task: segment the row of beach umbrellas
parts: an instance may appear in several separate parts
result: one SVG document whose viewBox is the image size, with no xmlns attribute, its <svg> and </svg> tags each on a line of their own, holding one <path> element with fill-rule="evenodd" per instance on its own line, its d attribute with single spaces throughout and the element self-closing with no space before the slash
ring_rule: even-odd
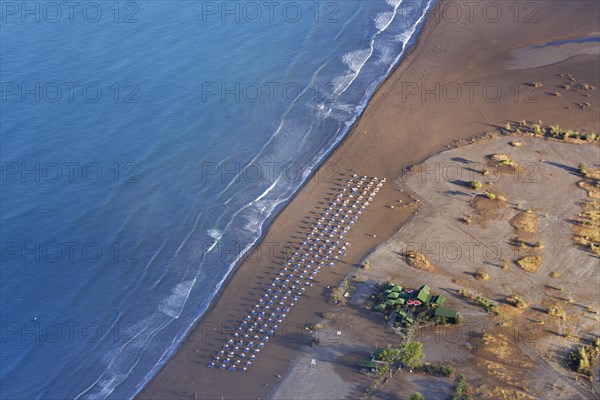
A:
<svg viewBox="0 0 600 400">
<path fill-rule="evenodd" d="M 347 234 L 358 219 L 372 202 L 387 179 L 354 175 L 341 185 L 338 192 L 327 207 L 307 230 L 306 236 L 295 249 L 293 254 L 283 262 L 276 276 L 264 289 L 264 293 L 258 301 L 247 313 L 236 329 L 225 342 L 222 347 L 213 357 L 208 367 L 244 372 L 251 367 L 267 342 L 271 340 L 283 321 L 308 287 L 312 287 L 319 271 L 324 267 L 333 267 L 346 253 L 351 244 L 346 239 Z"/>
</svg>

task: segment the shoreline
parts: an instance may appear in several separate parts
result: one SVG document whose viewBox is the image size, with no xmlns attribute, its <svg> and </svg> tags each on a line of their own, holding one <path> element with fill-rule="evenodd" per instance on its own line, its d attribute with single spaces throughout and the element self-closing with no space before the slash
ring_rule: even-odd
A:
<svg viewBox="0 0 600 400">
<path fill-rule="evenodd" d="M 347 133 L 333 147 L 324 157 L 302 184 L 290 197 L 282 207 L 269 217 L 270 221 L 259 238 L 257 238 L 256 242 L 237 263 L 233 270 L 227 277 L 216 294 L 211 300 L 207 308 L 203 314 L 187 333 L 186 338 L 213 312 L 224 293 L 228 290 L 228 286 L 235 277 L 238 272 L 263 242 L 267 236 L 271 227 L 289 205 L 315 177 L 321 173 L 333 154 L 349 140 L 372 100 L 394 75 L 404 62 L 409 57 L 416 51 L 425 32 L 429 25 L 435 23 L 430 19 L 425 19 L 417 28 L 418 32 L 417 36 L 400 59 L 387 75 L 377 86 L 367 104 L 355 118 Z M 139 398 L 160 372 L 180 350 L 183 345 L 183 341 L 167 361 L 161 366 L 157 374 L 152 378 L 135 393 L 133 398 Z M 384 242 L 387 238 L 381 238 L 375 241 L 367 253 L 371 252 L 378 246 Z M 434 154 L 431 154 L 419 161 L 420 162 Z M 398 228 L 408 221 L 407 218 Z M 446 0 L 433 0 L 436 2 L 441 2 Z"/>
<path fill-rule="evenodd" d="M 454 55 L 479 39 L 466 21 L 461 25 L 429 18 L 422 27 L 419 35 L 404 57 L 378 88 L 347 134 L 299 189 L 277 213 L 253 250 L 248 253 L 226 280 L 202 317 L 190 331 L 185 340 L 152 380 L 137 393 L 137 398 L 189 398 L 195 394 L 196 398 L 213 398 L 227 390 L 227 396 L 232 398 L 265 397 L 279 380 L 278 375 L 287 368 L 304 345 L 303 339 L 294 342 L 272 343 L 266 348 L 261 361 L 243 376 L 235 376 L 236 384 L 230 385 L 232 373 L 207 369 L 208 356 L 204 353 L 217 351 L 219 342 L 207 328 L 233 321 L 249 300 L 240 300 L 238 295 L 259 288 L 262 275 L 268 275 L 270 269 L 262 262 L 251 262 L 254 253 L 270 239 L 279 244 L 285 243 L 307 212 L 307 207 L 314 207 L 326 194 L 331 182 L 320 181 L 319 176 L 328 165 L 334 165 L 338 174 L 354 168 L 359 175 L 380 176 L 393 180 L 401 173 L 406 165 L 419 163 L 457 140 L 468 138 L 485 132 L 485 123 L 498 123 L 508 117 L 518 120 L 519 110 L 509 100 L 503 99 L 503 104 L 515 113 L 505 113 L 505 118 L 493 118 L 498 114 L 490 104 L 443 104 L 465 114 L 464 120 L 457 122 L 438 103 L 424 102 L 414 96 L 408 98 L 405 91 L 398 90 L 398 84 L 404 89 L 413 88 L 417 82 L 429 81 L 440 82 L 446 76 L 458 76 L 464 67 L 463 60 Z M 357 225 L 358 240 L 354 240 L 355 247 L 349 253 L 345 264 L 319 278 L 319 284 L 302 300 L 288 319 L 291 324 L 305 325 L 315 319 L 315 310 L 327 310 L 325 288 L 353 270 L 355 264 L 399 229 L 412 214 L 408 212 L 391 214 L 385 205 L 402 195 L 389 186 L 382 197 L 376 200 L 377 209 Z M 469 52 L 467 59 L 476 65 L 468 74 L 479 73 L 481 81 L 485 80 L 488 74 L 484 65 L 500 55 L 496 53 L 482 62 L 478 59 L 486 50 L 486 42 Z M 534 71 L 506 71 L 496 68 L 496 74 L 536 75 Z M 433 126 L 448 130 L 454 128 L 454 134 L 433 134 Z M 537 38 L 558 37 L 561 33 L 544 32 Z M 377 231 L 377 240 L 364 239 L 364 234 Z M 437 122 L 426 116 L 439 112 L 443 113 Z M 554 3 L 545 9 L 550 12 L 561 4 Z M 446 34 L 463 39 L 452 43 Z M 416 140 L 411 135 L 424 131 L 424 135 Z M 465 36 L 456 30 L 465 29 L 469 33 Z M 394 126 L 400 122 L 404 124 L 402 130 Z M 449 67 L 444 63 L 454 57 Z M 483 26 L 492 31 L 498 27 Z M 474 107 L 486 110 L 473 112 Z M 388 162 L 397 158 L 403 161 Z M 553 115 L 546 110 L 543 115 Z M 210 389 L 202 383 L 210 383 Z"/>
</svg>

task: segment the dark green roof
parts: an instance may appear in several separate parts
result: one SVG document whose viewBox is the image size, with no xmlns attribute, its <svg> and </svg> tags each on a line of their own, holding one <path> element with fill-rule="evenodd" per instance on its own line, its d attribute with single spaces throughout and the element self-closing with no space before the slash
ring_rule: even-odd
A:
<svg viewBox="0 0 600 400">
<path fill-rule="evenodd" d="M 457 318 L 459 313 L 458 312 L 458 311 L 442 307 L 438 307 L 435 312 L 435 316 L 439 316 L 449 318 Z"/>
<path fill-rule="evenodd" d="M 377 368 L 379 364 L 368 360 L 360 360 L 358 363 L 359 367 L 373 368 Z"/>
<path fill-rule="evenodd" d="M 446 299 L 443 295 L 435 295 L 437 296 L 433 296 L 431 302 L 434 304 L 441 306 L 443 305 Z"/>
<path fill-rule="evenodd" d="M 419 300 L 424 303 L 430 302 L 431 296 L 428 291 L 429 290 L 423 290 L 421 289 L 418 293 L 416 297 Z"/>
<path fill-rule="evenodd" d="M 394 292 L 398 292 L 398 293 L 402 291 L 402 287 L 398 285 L 392 285 L 394 286 L 390 287 L 390 290 Z"/>
</svg>

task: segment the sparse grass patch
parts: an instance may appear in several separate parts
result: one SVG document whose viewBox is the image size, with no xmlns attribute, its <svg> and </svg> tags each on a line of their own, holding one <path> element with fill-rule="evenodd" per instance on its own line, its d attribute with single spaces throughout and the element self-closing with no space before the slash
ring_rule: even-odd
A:
<svg viewBox="0 0 600 400">
<path fill-rule="evenodd" d="M 324 325 L 320 323 L 313 323 L 315 324 L 311 324 L 310 327 L 311 330 L 322 330 L 324 327 Z"/>
<path fill-rule="evenodd" d="M 418 252 L 410 251 L 406 253 L 406 260 L 407 264 L 414 268 L 418 269 L 427 270 L 431 270 L 432 266 L 430 262 L 424 254 Z"/>
<path fill-rule="evenodd" d="M 543 260 L 541 256 L 525 256 L 516 261 L 520 268 L 527 272 L 535 272 L 541 265 Z"/>
<path fill-rule="evenodd" d="M 549 274 L 549 275 L 551 278 L 555 278 L 556 279 L 561 277 L 562 275 L 563 274 L 559 271 L 554 271 Z"/>
<path fill-rule="evenodd" d="M 536 213 L 530 210 L 524 211 L 526 212 L 521 211 L 514 217 L 510 221 L 511 226 L 515 229 L 520 232 L 529 233 L 533 233 L 537 231 L 538 225 L 538 218 Z"/>
<path fill-rule="evenodd" d="M 589 250 L 599 256 L 600 256 L 600 201 L 595 200 L 587 203 L 583 206 L 584 211 L 579 214 L 575 219 L 577 223 L 572 230 L 574 242 Z"/>
<path fill-rule="evenodd" d="M 568 319 L 566 313 L 562 307 L 559 303 L 555 303 L 549 307 L 547 311 L 548 315 L 558 319 L 564 320 Z"/>
<path fill-rule="evenodd" d="M 350 281 L 345 277 L 338 287 L 332 289 L 330 295 L 330 301 L 335 304 L 345 304 L 347 300 L 346 295 L 350 288 Z"/>
<path fill-rule="evenodd" d="M 518 165 L 515 161 L 511 160 L 509 156 L 505 154 L 494 154 L 491 156 L 491 160 L 494 161 L 497 165 L 504 166 L 517 167 Z"/>
</svg>

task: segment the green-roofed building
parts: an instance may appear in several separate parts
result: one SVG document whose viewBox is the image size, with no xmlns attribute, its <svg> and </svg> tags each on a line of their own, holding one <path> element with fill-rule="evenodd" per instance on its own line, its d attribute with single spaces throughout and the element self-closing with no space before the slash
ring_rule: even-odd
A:
<svg viewBox="0 0 600 400">
<path fill-rule="evenodd" d="M 386 307 L 386 305 L 382 303 L 378 304 L 373 308 L 376 311 L 385 311 Z"/>
<path fill-rule="evenodd" d="M 394 300 L 389 299 L 387 300 L 382 304 L 385 304 L 387 306 L 392 306 L 396 305 Z"/>
<path fill-rule="evenodd" d="M 459 317 L 459 315 L 458 311 L 442 307 L 437 307 L 434 315 L 437 317 L 442 317 L 455 320 Z"/>
<path fill-rule="evenodd" d="M 397 292 L 390 292 L 386 297 L 389 299 L 397 299 L 399 297 L 399 293 Z"/>
<path fill-rule="evenodd" d="M 402 286 L 396 285 L 392 285 L 394 286 L 390 288 L 391 291 L 399 293 L 402 292 Z"/>
<path fill-rule="evenodd" d="M 445 296 L 441 295 L 437 295 L 432 297 L 431 302 L 432 305 L 442 307 L 445 302 L 446 299 Z"/>
<path fill-rule="evenodd" d="M 394 300 L 395 304 L 398 305 L 404 305 L 406 301 L 407 300 L 400 298 L 398 298 Z"/>
<path fill-rule="evenodd" d="M 421 302 L 426 303 L 430 301 L 431 300 L 430 289 L 427 285 L 423 285 L 419 290 L 416 296 L 416 299 L 420 300 Z"/>
</svg>

